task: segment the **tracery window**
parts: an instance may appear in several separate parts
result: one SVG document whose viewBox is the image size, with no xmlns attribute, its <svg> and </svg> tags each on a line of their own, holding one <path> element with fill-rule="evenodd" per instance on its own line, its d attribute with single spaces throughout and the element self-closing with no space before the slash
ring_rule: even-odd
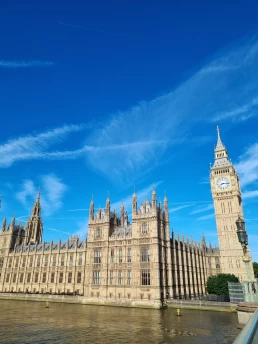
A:
<svg viewBox="0 0 258 344">
<path fill-rule="evenodd" d="M 101 262 L 101 251 L 102 250 L 98 249 L 94 251 L 94 264 L 100 264 Z"/>
<path fill-rule="evenodd" d="M 148 224 L 147 223 L 143 223 L 142 226 L 142 234 L 146 234 L 148 231 Z"/>
<path fill-rule="evenodd" d="M 127 262 L 130 263 L 132 262 L 132 252 L 131 248 L 128 248 Z"/>
<path fill-rule="evenodd" d="M 81 272 L 77 272 L 77 283 L 81 283 Z"/>
<path fill-rule="evenodd" d="M 118 284 L 121 285 L 122 283 L 122 271 L 119 271 L 118 274 Z"/>
<path fill-rule="evenodd" d="M 150 270 L 142 270 L 141 273 L 141 285 L 150 285 Z"/>
<path fill-rule="evenodd" d="M 97 228 L 95 234 L 95 235 L 97 238 L 101 237 L 101 229 L 99 228 Z"/>
<path fill-rule="evenodd" d="M 114 248 L 111 248 L 111 256 L 110 259 L 111 257 L 110 262 L 112 265 L 114 262 Z"/>
<path fill-rule="evenodd" d="M 119 263 L 122 263 L 123 258 L 122 257 L 122 250 L 120 247 L 119 252 Z"/>
<path fill-rule="evenodd" d="M 150 262 L 150 251 L 148 247 L 143 247 L 141 250 L 141 262 Z"/>
<path fill-rule="evenodd" d="M 93 284 L 95 285 L 99 285 L 100 283 L 100 271 L 93 271 Z"/>
</svg>

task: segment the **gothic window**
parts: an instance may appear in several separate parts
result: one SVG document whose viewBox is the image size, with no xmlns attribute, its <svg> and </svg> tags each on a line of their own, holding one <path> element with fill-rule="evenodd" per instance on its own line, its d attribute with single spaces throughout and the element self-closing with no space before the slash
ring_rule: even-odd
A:
<svg viewBox="0 0 258 344">
<path fill-rule="evenodd" d="M 13 275 L 13 281 L 11 282 L 16 283 L 17 274 L 15 272 Z"/>
<path fill-rule="evenodd" d="M 68 283 L 72 283 L 72 272 L 69 272 L 68 275 Z"/>
<path fill-rule="evenodd" d="M 127 262 L 130 263 L 132 262 L 132 252 L 131 248 L 128 248 L 128 251 Z"/>
<path fill-rule="evenodd" d="M 150 285 L 150 270 L 141 270 L 141 285 Z"/>
<path fill-rule="evenodd" d="M 33 265 L 33 256 L 31 256 L 29 262 L 29 267 L 32 267 Z"/>
<path fill-rule="evenodd" d="M 99 285 L 100 283 L 100 271 L 93 271 L 93 284 L 95 285 Z"/>
<path fill-rule="evenodd" d="M 101 229 L 99 228 L 97 228 L 95 234 L 95 235 L 97 238 L 101 237 Z"/>
<path fill-rule="evenodd" d="M 77 272 L 77 283 L 81 283 L 81 272 Z"/>
<path fill-rule="evenodd" d="M 101 262 L 101 251 L 102 250 L 98 249 L 94 251 L 94 264 L 100 264 Z"/>
<path fill-rule="evenodd" d="M 24 268 L 26 263 L 26 257 L 23 257 L 22 264 L 23 269 Z"/>
<path fill-rule="evenodd" d="M 83 255 L 82 253 L 79 253 L 78 264 L 78 266 L 81 266 L 82 265 L 82 261 Z"/>
<path fill-rule="evenodd" d="M 113 285 L 114 277 L 114 272 L 112 271 L 110 271 L 110 285 Z"/>
<path fill-rule="evenodd" d="M 3 258 L 0 258 L 0 269 L 4 268 L 3 267 L 4 258 L 3 260 Z"/>
<path fill-rule="evenodd" d="M 122 271 L 119 271 L 118 274 L 118 284 L 121 285 L 122 283 Z"/>
<path fill-rule="evenodd" d="M 34 282 L 37 283 L 38 283 L 39 273 L 37 272 L 36 271 L 35 276 Z"/>
<path fill-rule="evenodd" d="M 141 249 L 141 262 L 150 262 L 150 251 L 148 247 L 145 247 Z"/>
<path fill-rule="evenodd" d="M 61 255 L 61 266 L 64 266 L 65 260 L 65 255 Z"/>
<path fill-rule="evenodd" d="M 56 254 L 53 255 L 52 266 L 55 267 L 56 265 Z"/>
<path fill-rule="evenodd" d="M 27 276 L 27 283 L 30 283 L 31 279 L 31 273 L 28 273 Z"/>
<path fill-rule="evenodd" d="M 10 273 L 7 273 L 6 278 L 6 283 L 9 283 L 10 277 Z"/>
<path fill-rule="evenodd" d="M 59 283 L 63 283 L 63 272 L 60 272 L 59 277 Z"/>
<path fill-rule="evenodd" d="M 48 255 L 46 255 L 45 258 L 44 266 L 47 267 L 48 265 Z"/>
<path fill-rule="evenodd" d="M 8 268 L 11 268 L 12 264 L 12 258 L 9 258 L 8 263 Z"/>
<path fill-rule="evenodd" d="M 113 264 L 114 262 L 114 248 L 111 248 L 111 256 L 110 263 Z"/>
<path fill-rule="evenodd" d="M 122 257 L 122 250 L 120 247 L 119 252 L 119 263 L 122 263 L 123 258 Z"/>
<path fill-rule="evenodd" d="M 46 283 L 46 273 L 44 271 L 42 278 L 42 283 Z"/>
<path fill-rule="evenodd" d="M 20 275 L 20 283 L 23 283 L 24 275 L 22 272 Z"/>
<path fill-rule="evenodd" d="M 127 285 L 131 285 L 132 283 L 132 276 L 131 271 L 127 271 Z"/>
<path fill-rule="evenodd" d="M 142 234 L 146 234 L 148 231 L 148 224 L 147 223 L 143 223 L 142 226 Z"/>
<path fill-rule="evenodd" d="M 39 255 L 37 258 L 37 267 L 40 267 L 40 263 L 41 257 Z"/>
<path fill-rule="evenodd" d="M 15 263 L 15 267 L 17 268 L 19 264 L 19 258 L 17 256 Z"/>
<path fill-rule="evenodd" d="M 73 254 L 70 254 L 69 265 L 70 266 L 74 265 L 73 264 Z"/>
<path fill-rule="evenodd" d="M 51 278 L 50 283 L 54 283 L 55 275 L 55 273 L 51 273 Z"/>
</svg>

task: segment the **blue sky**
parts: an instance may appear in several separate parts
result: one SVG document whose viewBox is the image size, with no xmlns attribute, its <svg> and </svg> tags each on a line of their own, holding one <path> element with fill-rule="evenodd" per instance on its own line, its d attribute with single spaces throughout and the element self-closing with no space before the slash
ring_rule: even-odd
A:
<svg viewBox="0 0 258 344">
<path fill-rule="evenodd" d="M 217 243 L 216 229 L 209 180 L 209 167 L 214 158 L 214 146 L 216 142 L 216 125 L 220 126 L 222 139 L 239 174 L 244 200 L 244 210 L 253 258 L 258 260 L 258 220 L 257 211 L 258 189 L 258 50 L 257 1 L 211 1 L 207 2 L 173 1 L 126 1 L 67 2 L 60 3 L 40 1 L 23 4 L 11 2 L 0 5 L 0 123 L 1 127 L 0 148 L 0 164 L 2 205 L 0 216 L 6 215 L 10 221 L 14 213 L 23 221 L 28 217 L 39 187 L 41 188 L 44 226 L 44 240 L 66 239 L 70 234 L 86 235 L 89 202 L 93 193 L 96 207 L 104 207 L 106 197 L 109 191 L 112 204 L 118 211 L 123 198 L 130 214 L 132 193 L 135 185 L 140 201 L 150 196 L 152 183 L 156 185 L 158 198 L 163 199 L 165 189 L 169 200 L 171 229 L 200 241 L 203 231 L 208 242 Z"/>
</svg>

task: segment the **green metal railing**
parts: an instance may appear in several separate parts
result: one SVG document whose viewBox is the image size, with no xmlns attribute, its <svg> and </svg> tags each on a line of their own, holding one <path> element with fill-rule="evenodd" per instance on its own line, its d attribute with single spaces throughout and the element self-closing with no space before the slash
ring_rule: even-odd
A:
<svg viewBox="0 0 258 344">
<path fill-rule="evenodd" d="M 255 312 L 249 320 L 245 326 L 236 339 L 233 344 L 257 344 L 258 342 L 258 307 Z"/>
</svg>

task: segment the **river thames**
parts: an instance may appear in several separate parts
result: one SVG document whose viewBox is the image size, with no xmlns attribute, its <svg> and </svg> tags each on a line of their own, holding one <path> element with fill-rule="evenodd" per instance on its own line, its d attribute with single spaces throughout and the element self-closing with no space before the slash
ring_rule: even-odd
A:
<svg viewBox="0 0 258 344">
<path fill-rule="evenodd" d="M 45 308 L 45 304 L 41 302 L 17 301 L 0 300 L 0 344 L 8 344 L 28 344 L 52 344 L 59 343 L 63 344 L 84 343 L 98 344 L 107 343 L 137 343 L 142 344 L 156 343 L 213 344 L 232 343 L 239 333 L 236 313 L 189 310 L 182 309 L 182 316 L 177 318 L 176 309 L 156 310 L 95 306 L 55 303 L 49 303 L 49 308 Z"/>
</svg>

